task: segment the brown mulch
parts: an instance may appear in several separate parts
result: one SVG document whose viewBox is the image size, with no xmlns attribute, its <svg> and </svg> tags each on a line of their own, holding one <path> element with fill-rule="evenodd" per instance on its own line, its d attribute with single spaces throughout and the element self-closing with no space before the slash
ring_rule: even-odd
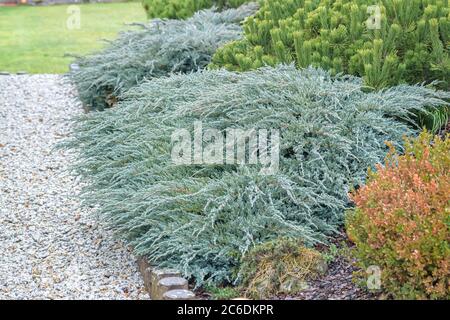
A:
<svg viewBox="0 0 450 320">
<path fill-rule="evenodd" d="M 327 273 L 323 276 L 315 280 L 308 281 L 308 288 L 295 295 L 289 296 L 280 296 L 273 298 L 279 300 L 354 300 L 377 300 L 381 295 L 369 292 L 368 290 L 358 285 L 353 281 L 354 277 L 354 272 L 361 270 L 355 265 L 355 261 L 349 257 L 350 253 L 354 246 L 349 240 L 343 228 L 330 242 L 340 248 L 347 247 L 348 253 L 344 255 L 338 255 L 333 261 L 329 263 Z M 316 249 L 322 252 L 328 251 L 327 246 L 317 246 Z"/>
<path fill-rule="evenodd" d="M 377 299 L 377 295 L 370 293 L 365 289 L 357 285 L 353 281 L 353 272 L 359 270 L 349 261 L 343 257 L 339 257 L 329 265 L 329 269 L 325 277 L 309 282 L 309 288 L 303 291 L 296 296 L 292 297 L 286 297 L 286 299 L 317 300 L 368 300 Z"/>
<path fill-rule="evenodd" d="M 450 134 L 450 119 L 446 126 L 441 129 L 439 133 L 439 135 L 443 138 L 447 135 L 445 134 Z"/>
<path fill-rule="evenodd" d="M 292 295 L 279 295 L 270 299 L 272 300 L 375 300 L 380 298 L 381 294 L 372 293 L 353 282 L 353 273 L 360 270 L 355 265 L 355 261 L 350 259 L 347 253 L 344 255 L 339 255 L 328 265 L 328 269 L 325 275 L 315 280 L 308 281 L 309 287 L 298 294 Z M 349 241 L 343 229 L 339 236 L 335 237 L 331 242 L 335 244 L 338 248 L 346 247 L 351 252 L 353 246 Z M 198 289 L 196 293 L 198 298 L 207 300 L 212 298 L 210 294 Z M 324 252 L 329 249 L 325 246 L 317 246 L 317 250 Z"/>
</svg>

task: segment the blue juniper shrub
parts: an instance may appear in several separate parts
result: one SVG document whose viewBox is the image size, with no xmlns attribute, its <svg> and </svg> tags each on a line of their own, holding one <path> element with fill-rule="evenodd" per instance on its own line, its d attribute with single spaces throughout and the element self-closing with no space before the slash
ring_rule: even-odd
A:
<svg viewBox="0 0 450 320">
<path fill-rule="evenodd" d="M 74 167 L 87 184 L 82 196 L 86 205 L 95 206 L 100 214 L 135 250 L 137 254 L 147 256 L 153 264 L 181 270 L 185 276 L 192 277 L 197 285 L 234 282 L 241 259 L 255 245 L 282 237 L 301 238 L 307 246 L 326 239 L 343 223 L 344 210 L 350 205 L 347 194 L 351 188 L 363 184 L 367 169 L 383 159 L 388 151 L 384 141 L 391 141 L 400 148 L 404 134 L 415 134 L 416 130 L 408 125 L 414 112 L 422 110 L 427 106 L 444 106 L 450 94 L 421 86 L 402 85 L 376 92 L 365 92 L 362 79 L 350 76 L 333 76 L 326 71 L 310 68 L 302 70 L 283 65 L 242 73 L 219 70 L 176 75 L 144 81 L 124 94 L 116 108 L 83 116 L 77 120 L 72 139 L 65 146 L 79 150 L 79 157 Z M 228 128 L 253 129 L 277 129 L 280 133 L 279 171 L 271 175 L 260 175 L 261 165 L 176 165 L 171 160 L 172 134 L 176 129 L 186 128 L 191 132 L 196 121 L 201 121 L 207 127 L 224 130 Z"/>
<path fill-rule="evenodd" d="M 242 31 L 239 23 L 248 16 L 254 13 L 258 7 L 254 4 L 249 4 L 236 9 L 230 9 L 219 13 L 212 10 L 206 10 L 198 12 L 188 20 L 161 20 L 155 19 L 144 25 L 139 25 L 140 29 L 122 33 L 117 40 L 110 42 L 107 47 L 99 52 L 80 58 L 76 62 L 79 66 L 78 70 L 73 70 L 69 75 L 78 90 L 80 98 L 87 110 L 103 110 L 116 104 L 120 95 L 143 80 L 166 76 L 172 73 L 189 73 L 205 68 L 209 63 L 214 52 L 223 44 L 240 38 Z"/>
</svg>

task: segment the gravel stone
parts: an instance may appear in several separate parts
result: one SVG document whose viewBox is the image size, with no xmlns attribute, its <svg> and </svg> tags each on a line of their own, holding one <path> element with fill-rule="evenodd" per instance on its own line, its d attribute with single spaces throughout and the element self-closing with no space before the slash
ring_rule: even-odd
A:
<svg viewBox="0 0 450 320">
<path fill-rule="evenodd" d="M 55 149 L 55 145 L 67 136 L 70 130 L 69 119 L 82 113 L 82 107 L 76 97 L 76 90 L 61 75 L 12 75 L 0 77 L 0 299 L 149 299 L 137 266 L 136 259 L 122 242 L 115 239 L 113 233 L 88 210 L 81 209 L 77 197 L 81 187 L 77 180 L 67 170 L 74 156 L 63 150 Z"/>
</svg>

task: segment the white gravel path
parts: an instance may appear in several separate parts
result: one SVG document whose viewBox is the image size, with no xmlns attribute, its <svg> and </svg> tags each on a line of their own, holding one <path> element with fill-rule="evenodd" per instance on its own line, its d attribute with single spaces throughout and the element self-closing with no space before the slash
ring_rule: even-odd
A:
<svg viewBox="0 0 450 320">
<path fill-rule="evenodd" d="M 65 120 L 81 112 L 82 108 L 74 97 L 74 88 L 59 75 L 36 75 L 0 76 L 0 299 L 147 299 L 135 258 L 119 241 L 114 240 L 112 233 L 99 223 L 90 212 L 80 210 L 76 197 L 79 187 L 66 170 L 72 158 L 67 152 L 52 149 L 70 131 Z"/>
</svg>

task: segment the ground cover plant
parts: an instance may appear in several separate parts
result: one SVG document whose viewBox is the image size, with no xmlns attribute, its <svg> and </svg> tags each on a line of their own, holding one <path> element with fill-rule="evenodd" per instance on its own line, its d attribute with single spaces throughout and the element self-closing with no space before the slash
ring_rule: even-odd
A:
<svg viewBox="0 0 450 320">
<path fill-rule="evenodd" d="M 385 166 L 378 165 L 376 171 L 370 172 L 367 184 L 351 194 L 357 208 L 347 214 L 347 232 L 356 245 L 356 256 L 361 266 L 365 269 L 371 265 L 379 266 L 381 270 L 381 283 L 384 289 L 396 298 L 403 299 L 450 299 L 449 279 L 450 267 L 450 232 L 449 227 L 450 193 L 450 135 L 443 139 L 425 132 L 414 140 L 407 140 L 405 154 L 399 154 L 393 146 L 386 160 Z"/>
<path fill-rule="evenodd" d="M 343 211 L 350 205 L 347 193 L 351 188 L 363 184 L 367 169 L 383 159 L 387 151 L 385 140 L 400 148 L 403 134 L 415 134 L 415 129 L 408 125 L 412 113 L 430 106 L 444 105 L 450 94 L 419 86 L 404 85 L 376 92 L 365 92 L 361 78 L 346 76 L 333 77 L 325 71 L 313 69 L 298 70 L 293 66 L 280 66 L 243 73 L 235 73 L 221 70 L 171 76 L 147 81 L 130 89 L 116 108 L 99 113 L 89 114 L 78 119 L 71 139 L 65 146 L 79 150 L 80 154 L 74 168 L 87 184 L 82 196 L 85 205 L 97 207 L 99 213 L 139 254 L 147 257 L 152 264 L 175 268 L 194 280 L 197 285 L 236 282 L 241 258 L 256 245 L 282 237 L 300 238 L 306 246 L 325 241 L 343 222 Z M 229 128 L 279 130 L 279 170 L 272 174 L 261 174 L 262 165 L 216 164 L 179 165 L 172 161 L 173 142 L 172 136 L 176 129 L 186 129 L 190 134 L 199 120 L 205 128 L 214 128 L 223 134 Z M 269 145 L 275 139 L 273 133 L 268 139 Z M 207 145 L 208 139 L 205 135 L 203 145 Z"/>
<path fill-rule="evenodd" d="M 105 43 L 98 40 L 105 39 L 112 40 L 116 38 L 118 32 L 133 28 L 125 25 L 134 22 L 146 22 L 146 16 L 139 2 L 130 2 L 126 3 L 105 3 L 77 4 L 81 18 L 79 27 L 68 29 L 68 20 L 73 14 L 69 9 L 68 5 L 46 6 L 32 6 L 0 7 L 0 71 L 14 72 L 25 71 L 29 73 L 64 73 L 69 71 L 69 64 L 75 59 L 65 54 L 85 55 L 103 47 Z"/>
<path fill-rule="evenodd" d="M 87 109 L 102 110 L 115 104 L 119 95 L 146 78 L 155 78 L 167 75 L 171 73 L 186 73 L 196 71 L 205 67 L 210 61 L 211 57 L 218 47 L 241 36 L 241 27 L 238 23 L 256 10 L 256 4 L 249 4 L 236 9 L 230 9 L 219 13 L 212 10 L 200 11 L 188 20 L 153 20 L 149 23 L 141 25 L 142 30 L 126 32 L 120 35 L 119 38 L 102 51 L 79 59 L 77 63 L 80 67 L 69 74 L 71 78 L 77 87 L 80 98 Z"/>
<path fill-rule="evenodd" d="M 252 2 L 248 0 L 143 0 L 142 2 L 149 18 L 158 18 L 181 19 L 189 18 L 196 12 L 200 10 L 210 8 L 214 6 L 220 10 L 228 8 L 235 8 L 247 2 Z"/>
</svg>

